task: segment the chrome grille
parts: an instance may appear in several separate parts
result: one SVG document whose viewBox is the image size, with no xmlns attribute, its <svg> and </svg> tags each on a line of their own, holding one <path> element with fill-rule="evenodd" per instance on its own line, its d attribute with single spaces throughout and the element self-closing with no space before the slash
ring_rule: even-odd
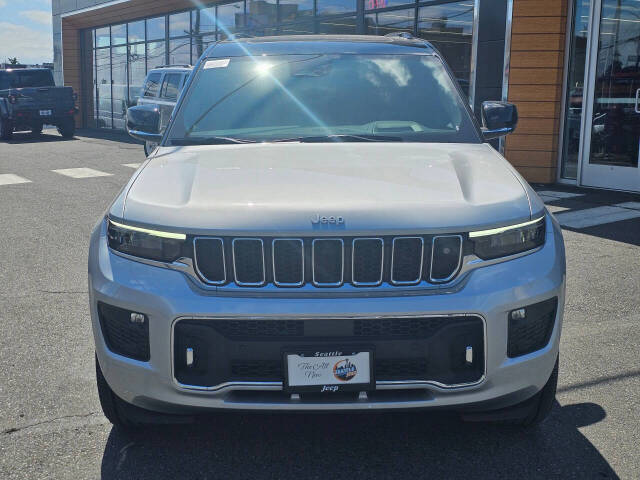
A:
<svg viewBox="0 0 640 480">
<path fill-rule="evenodd" d="M 463 251 L 464 239 L 461 235 L 424 236 L 341 238 L 254 238 L 198 237 L 193 239 L 195 272 L 204 282 L 211 285 L 222 286 L 232 283 L 242 287 L 260 287 L 270 284 L 280 287 L 298 287 L 309 286 L 335 288 L 347 283 L 357 287 L 374 287 L 382 285 L 405 286 L 445 283 L 453 279 L 459 273 Z"/>
<path fill-rule="evenodd" d="M 266 280 L 266 275 L 264 257 L 264 243 L 262 239 L 240 238 L 235 238 L 232 243 L 233 251 L 233 264 L 235 280 L 238 285 L 245 286 L 262 286 Z"/>
<path fill-rule="evenodd" d="M 304 283 L 304 245 L 302 239 L 273 239 L 272 245 L 273 279 L 276 286 L 302 286 Z"/>
<path fill-rule="evenodd" d="M 432 243 L 430 275 L 430 281 L 436 283 L 443 283 L 452 279 L 457 273 L 461 263 L 462 249 L 462 237 L 459 235 L 449 235 L 445 236 L 437 236 L 433 238 Z"/>
<path fill-rule="evenodd" d="M 423 262 L 424 242 L 423 238 L 419 237 L 399 237 L 393 239 L 392 257 L 391 266 L 391 282 L 397 285 L 409 285 L 418 283 L 421 279 L 422 275 Z"/>
<path fill-rule="evenodd" d="M 312 277 L 314 285 L 319 286 L 339 286 L 343 284 L 344 278 L 344 241 L 341 239 L 314 239 L 312 243 Z"/>
<path fill-rule="evenodd" d="M 224 249 L 224 244 L 222 238 L 205 238 L 198 237 L 194 239 L 194 261 L 198 274 L 208 283 L 216 285 L 221 285 L 226 283 L 226 261 Z"/>
<path fill-rule="evenodd" d="M 380 238 L 359 238 L 353 240 L 352 247 L 352 284 L 359 286 L 376 286 L 381 284 L 383 279 L 384 255 L 384 241 Z"/>
</svg>

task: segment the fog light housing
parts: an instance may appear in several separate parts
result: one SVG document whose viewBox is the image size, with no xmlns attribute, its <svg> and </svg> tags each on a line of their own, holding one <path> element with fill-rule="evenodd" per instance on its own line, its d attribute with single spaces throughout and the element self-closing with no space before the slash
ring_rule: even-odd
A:
<svg viewBox="0 0 640 480">
<path fill-rule="evenodd" d="M 106 304 L 102 302 L 98 302 L 97 308 L 100 325 L 103 336 L 109 350 L 117 354 L 140 361 L 149 361 L 150 357 L 149 338 L 149 324 L 146 315 L 110 305 Z"/>
<path fill-rule="evenodd" d="M 558 301 L 557 296 L 551 299 L 511 311 L 508 316 L 508 347 L 507 349 L 508 357 L 512 358 L 528 354 L 541 349 L 545 347 L 549 342 L 555 323 Z"/>
</svg>

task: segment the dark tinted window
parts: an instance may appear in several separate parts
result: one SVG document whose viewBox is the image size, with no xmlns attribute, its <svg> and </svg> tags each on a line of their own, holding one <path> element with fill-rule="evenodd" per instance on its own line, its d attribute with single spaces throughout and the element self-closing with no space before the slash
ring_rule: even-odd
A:
<svg viewBox="0 0 640 480">
<path fill-rule="evenodd" d="M 161 77 L 161 73 L 153 73 L 148 75 L 147 79 L 145 83 L 143 97 L 154 97 L 158 95 L 159 89 L 159 85 Z"/>
<path fill-rule="evenodd" d="M 12 88 L 37 87 L 54 86 L 53 76 L 50 70 L 14 70 L 10 71 L 0 71 L 0 90 Z"/>
<path fill-rule="evenodd" d="M 181 87 L 182 74 L 170 73 L 172 74 L 166 74 L 164 79 L 161 93 L 161 97 L 168 100 L 176 100 Z"/>
</svg>

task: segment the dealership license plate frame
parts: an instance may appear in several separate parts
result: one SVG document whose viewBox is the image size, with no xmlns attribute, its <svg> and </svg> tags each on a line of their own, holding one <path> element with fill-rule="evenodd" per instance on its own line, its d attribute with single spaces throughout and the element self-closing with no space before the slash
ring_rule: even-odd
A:
<svg viewBox="0 0 640 480">
<path fill-rule="evenodd" d="M 370 347 L 341 347 L 343 348 L 321 346 L 323 347 L 318 347 L 288 348 L 282 352 L 283 369 L 284 377 L 283 387 L 286 392 L 291 393 L 320 393 L 351 392 L 371 391 L 375 390 L 375 375 L 374 377 L 375 354 L 374 349 Z M 288 357 L 292 355 L 296 355 L 310 358 L 315 360 L 326 359 L 332 363 L 331 369 L 334 363 L 340 359 L 363 353 L 368 353 L 368 362 L 369 382 L 350 383 L 349 381 L 340 382 L 336 378 L 334 382 L 328 383 L 315 383 L 307 385 L 290 385 L 290 377 L 289 373 Z M 346 352 L 339 355 L 315 356 L 316 352 L 326 353 L 341 352 Z M 323 387 L 333 387 L 335 386 L 340 387 L 335 390 L 331 389 L 327 389 L 323 391 Z"/>
<path fill-rule="evenodd" d="M 51 117 L 52 115 L 52 110 L 39 110 L 39 115 L 42 117 Z"/>
</svg>

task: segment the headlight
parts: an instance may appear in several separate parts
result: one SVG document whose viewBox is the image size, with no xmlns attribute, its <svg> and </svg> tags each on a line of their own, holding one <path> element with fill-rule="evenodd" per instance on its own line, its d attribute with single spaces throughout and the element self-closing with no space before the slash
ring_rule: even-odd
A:
<svg viewBox="0 0 640 480">
<path fill-rule="evenodd" d="M 177 233 L 159 231 L 121 224 L 108 219 L 107 237 L 109 247 L 119 252 L 138 257 L 166 262 L 172 262 L 184 255 L 184 249 L 186 241 L 186 235 Z"/>
<path fill-rule="evenodd" d="M 484 260 L 488 260 L 511 255 L 527 251 L 538 247 L 544 244 L 545 238 L 545 216 L 541 218 L 520 224 L 482 231 L 470 232 L 469 237 L 474 246 L 474 251 L 475 255 Z"/>
</svg>

